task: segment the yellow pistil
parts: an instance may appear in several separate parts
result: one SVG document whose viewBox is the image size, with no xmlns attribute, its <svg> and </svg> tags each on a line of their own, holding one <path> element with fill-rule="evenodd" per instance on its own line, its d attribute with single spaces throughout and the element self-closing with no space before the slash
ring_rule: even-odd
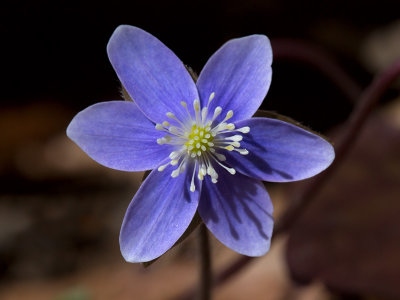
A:
<svg viewBox="0 0 400 300">
<path fill-rule="evenodd" d="M 197 156 L 201 156 L 201 154 L 208 151 L 213 145 L 212 141 L 214 140 L 214 136 L 210 133 L 211 129 L 209 125 L 204 128 L 195 124 L 192 127 L 190 132 L 184 145 L 186 145 L 187 153 L 193 157 Z"/>
<path fill-rule="evenodd" d="M 233 117 L 233 111 L 229 110 L 223 120 L 217 122 L 216 119 L 222 112 L 222 108 L 218 105 L 214 110 L 213 116 L 209 115 L 209 106 L 215 95 L 216 94 L 212 93 L 206 106 L 202 108 L 198 99 L 193 100 L 194 117 L 190 112 L 187 105 L 183 100 L 180 104 L 185 108 L 188 116 L 180 120 L 171 112 L 167 112 L 166 116 L 175 121 L 176 125 L 166 121 L 156 125 L 156 129 L 167 133 L 165 136 L 157 139 L 159 145 L 167 144 L 171 145 L 175 148 L 169 155 L 170 161 L 158 167 L 158 171 L 162 171 L 169 165 L 178 167 L 170 173 L 172 177 L 176 177 L 183 173 L 188 165 L 192 170 L 192 177 L 189 191 L 194 192 L 196 188 L 194 180 L 196 173 L 199 180 L 203 180 L 205 176 L 209 176 L 212 183 L 218 183 L 218 175 L 212 164 L 217 164 L 233 175 L 237 172 L 235 169 L 224 163 L 227 160 L 225 155 L 220 152 L 227 151 L 236 151 L 242 155 L 247 155 L 249 151 L 241 147 L 240 142 L 243 138 L 243 134 L 248 133 L 251 129 L 247 126 L 240 128 L 235 128 L 235 124 L 225 122 Z"/>
</svg>

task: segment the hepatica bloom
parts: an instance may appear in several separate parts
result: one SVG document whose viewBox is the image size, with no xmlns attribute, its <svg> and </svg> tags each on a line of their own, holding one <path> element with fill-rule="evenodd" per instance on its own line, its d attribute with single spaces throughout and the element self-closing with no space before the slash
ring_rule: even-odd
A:
<svg viewBox="0 0 400 300">
<path fill-rule="evenodd" d="M 268 38 L 263 35 L 253 35 L 227 41 L 207 62 L 195 83 L 183 64 L 173 52 L 152 35 L 136 27 L 124 25 L 116 29 L 107 46 L 108 56 L 123 86 L 133 101 L 118 101 L 102 102 L 89 107 L 76 115 L 67 129 L 68 136 L 98 163 L 111 168 L 126 171 L 137 171 L 152 170 L 134 197 L 127 210 L 120 233 L 120 245 L 122 254 L 127 261 L 140 262 L 149 261 L 158 257 L 171 248 L 188 227 L 197 210 L 204 223 L 217 239 L 230 248 L 244 255 L 257 256 L 265 254 L 269 249 L 273 226 L 273 207 L 262 181 L 283 182 L 305 179 L 320 172 L 329 166 L 335 156 L 332 146 L 322 138 L 292 124 L 275 119 L 263 118 L 251 118 L 259 107 L 267 93 L 271 80 L 272 51 Z"/>
</svg>

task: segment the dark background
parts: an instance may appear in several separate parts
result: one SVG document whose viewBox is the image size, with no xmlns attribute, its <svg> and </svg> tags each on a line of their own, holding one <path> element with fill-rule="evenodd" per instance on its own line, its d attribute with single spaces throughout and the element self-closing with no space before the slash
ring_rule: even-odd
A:
<svg viewBox="0 0 400 300">
<path fill-rule="evenodd" d="M 357 76 L 360 84 L 367 84 L 372 76 L 359 61 L 359 52 L 363 40 L 370 32 L 395 20 L 398 16 L 398 1 L 287 1 L 262 1 L 258 0 L 240 1 L 47 1 L 3 1 L 0 17 L 0 27 L 3 77 L 1 97 L 5 104 L 10 106 L 46 100 L 60 102 L 75 109 L 80 109 L 95 102 L 119 98 L 117 79 L 107 59 L 105 48 L 110 35 L 119 24 L 131 24 L 142 28 L 156 36 L 175 52 L 184 62 L 199 72 L 210 55 L 228 39 L 255 33 L 263 33 L 272 39 L 278 37 L 300 38 L 317 44 L 345 65 L 348 71 Z M 335 88 L 302 65 L 288 65 L 283 61 L 277 61 L 274 65 L 274 76 L 267 108 L 302 118 L 298 111 L 320 110 L 323 102 L 332 113 L 343 116 L 344 112 L 330 105 L 339 98 Z M 313 83 L 304 75 L 306 71 L 313 77 Z M 298 98 L 305 93 L 306 97 L 300 105 Z"/>
</svg>

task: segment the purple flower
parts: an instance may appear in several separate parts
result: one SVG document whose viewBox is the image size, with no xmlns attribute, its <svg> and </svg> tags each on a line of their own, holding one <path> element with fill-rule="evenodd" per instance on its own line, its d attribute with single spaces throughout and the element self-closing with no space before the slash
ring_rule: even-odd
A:
<svg viewBox="0 0 400 300">
<path fill-rule="evenodd" d="M 152 35 L 136 27 L 122 25 L 115 30 L 107 46 L 108 56 L 122 84 L 134 102 L 122 101 L 102 102 L 89 107 L 76 115 L 67 129 L 67 135 L 98 163 L 111 168 L 126 171 L 140 171 L 154 169 L 143 183 L 128 207 L 120 233 L 120 245 L 122 254 L 127 261 L 134 262 L 149 261 L 158 257 L 171 248 L 187 228 L 197 210 L 207 227 L 223 244 L 242 254 L 250 256 L 261 256 L 269 250 L 273 227 L 272 204 L 262 181 L 283 182 L 305 179 L 322 171 L 330 165 L 334 158 L 333 147 L 322 138 L 292 124 L 275 119 L 263 118 L 251 118 L 259 107 L 267 93 L 271 80 L 272 51 L 268 38 L 263 35 L 254 35 L 231 40 L 225 44 L 209 59 L 195 84 L 183 64 L 173 52 Z"/>
</svg>

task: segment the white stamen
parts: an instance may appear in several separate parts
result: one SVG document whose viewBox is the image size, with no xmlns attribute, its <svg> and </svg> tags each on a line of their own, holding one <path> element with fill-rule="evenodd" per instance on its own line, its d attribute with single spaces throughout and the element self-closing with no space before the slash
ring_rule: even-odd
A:
<svg viewBox="0 0 400 300">
<path fill-rule="evenodd" d="M 214 98 L 215 97 L 215 93 L 213 91 L 210 95 L 209 100 L 207 106 L 208 107 L 210 103 Z"/>
<path fill-rule="evenodd" d="M 180 155 L 181 153 L 177 151 L 174 151 L 170 153 L 169 157 L 172 161 L 173 160 L 177 159 Z"/>
<path fill-rule="evenodd" d="M 162 172 L 170 163 L 169 162 L 165 164 L 158 167 L 158 171 Z"/>
<path fill-rule="evenodd" d="M 217 153 L 214 153 L 215 156 L 221 161 L 226 161 L 226 159 L 225 155 Z"/>
<path fill-rule="evenodd" d="M 205 124 L 206 119 L 208 112 L 208 107 L 204 107 L 202 110 L 201 115 L 202 120 L 202 124 Z"/>
<path fill-rule="evenodd" d="M 235 129 L 235 125 L 232 123 L 230 123 L 226 125 L 226 128 L 230 130 L 234 130 Z"/>
<path fill-rule="evenodd" d="M 211 123 L 215 120 L 218 115 L 220 115 L 221 111 L 222 113 L 222 108 L 219 106 L 217 106 L 214 111 L 214 113 Z"/>
<path fill-rule="evenodd" d="M 249 152 L 247 149 L 233 149 L 238 152 L 242 155 L 246 155 L 250 153 Z"/>
<path fill-rule="evenodd" d="M 165 128 L 161 125 L 163 124 L 156 124 L 155 128 L 158 130 L 165 130 Z"/>
<path fill-rule="evenodd" d="M 235 130 L 243 133 L 247 133 L 250 132 L 250 127 L 246 126 L 238 129 Z"/>
<path fill-rule="evenodd" d="M 243 138 L 243 136 L 239 135 L 233 135 L 235 136 L 226 137 L 225 140 L 231 140 L 237 142 L 241 141 Z"/>
<path fill-rule="evenodd" d="M 193 171 L 191 182 L 190 189 L 191 192 L 194 192 L 195 190 L 194 180 L 194 176 L 196 171 L 197 166 L 197 162 L 196 160 L 195 165 Z"/>
<path fill-rule="evenodd" d="M 158 171 L 162 171 L 169 165 L 178 167 L 170 173 L 172 177 L 176 177 L 183 173 L 187 166 L 193 167 L 193 172 L 190 187 L 190 191 L 194 192 L 196 189 L 194 181 L 195 173 L 199 180 L 204 180 L 204 176 L 210 176 L 213 183 L 218 183 L 218 174 L 212 165 L 216 163 L 222 167 L 231 174 L 235 174 L 236 170 L 221 163 L 227 160 L 222 151 L 236 151 L 242 155 L 246 155 L 250 152 L 246 149 L 240 149 L 240 142 L 243 140 L 243 133 L 248 133 L 251 129 L 247 126 L 235 130 L 235 125 L 226 121 L 233 117 L 233 111 L 229 110 L 222 121 L 214 122 L 223 110 L 219 105 L 215 109 L 211 119 L 209 115 L 210 105 L 216 94 L 211 92 L 206 106 L 202 108 L 199 99 L 193 100 L 193 109 L 195 114 L 193 117 L 193 111 L 189 109 L 185 100 L 179 103 L 186 109 L 187 115 L 185 119 L 180 120 L 171 112 L 166 113 L 167 117 L 176 121 L 172 123 L 165 121 L 155 126 L 157 130 L 168 132 L 165 136 L 157 139 L 157 143 L 161 145 L 167 144 L 175 147 L 169 156 L 170 160 L 168 163 L 158 167 Z M 242 134 L 234 134 L 235 131 Z"/>
<path fill-rule="evenodd" d="M 233 114 L 233 111 L 231 110 L 229 110 L 226 116 L 224 121 L 228 120 L 228 119 L 232 118 Z"/>
</svg>

